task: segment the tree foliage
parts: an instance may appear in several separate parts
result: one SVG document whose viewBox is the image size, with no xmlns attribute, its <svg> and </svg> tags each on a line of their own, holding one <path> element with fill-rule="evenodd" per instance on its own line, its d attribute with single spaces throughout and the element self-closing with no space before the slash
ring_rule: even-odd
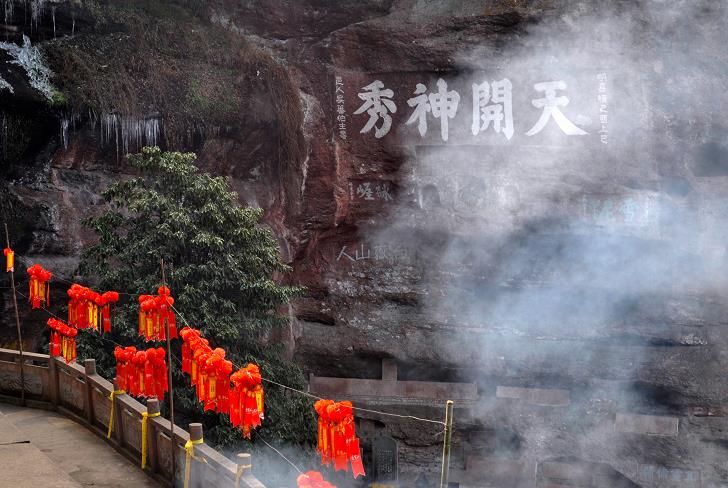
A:
<svg viewBox="0 0 728 488">
<path fill-rule="evenodd" d="M 85 220 L 84 224 L 96 233 L 99 241 L 84 252 L 79 270 L 82 275 L 94 280 L 99 291 L 114 290 L 131 294 L 122 296 L 110 340 L 89 334 L 80 335 L 79 356 L 95 357 L 102 373 L 110 378 L 114 373 L 113 342 L 151 348 L 155 343 L 145 345 L 137 334 L 138 295 L 153 293 L 162 282 L 159 261 L 164 260 L 167 282 L 175 299 L 179 328 L 185 323 L 200 329 L 213 347 L 223 347 L 237 368 L 253 361 L 260 366 L 263 377 L 299 388 L 304 386 L 303 375 L 295 365 L 282 359 L 282 345 L 275 342 L 276 330 L 287 322 L 278 309 L 300 292 L 299 288 L 281 285 L 275 280 L 290 269 L 280 260 L 277 243 L 271 231 L 260 225 L 261 209 L 242 207 L 225 178 L 202 173 L 194 164 L 194 153 L 162 152 L 157 148 L 143 148 L 140 154 L 128 157 L 141 176 L 113 183 L 103 194 L 109 206 L 103 214 Z M 310 406 L 303 398 L 266 383 L 266 419 L 262 430 L 284 441 L 312 440 L 314 423 Z M 172 341 L 176 424 L 201 420 L 205 425 L 205 439 L 220 445 L 234 445 L 243 436 L 231 427 L 226 416 L 203 412 L 189 385 L 189 379 L 179 372 L 180 344 Z"/>
</svg>

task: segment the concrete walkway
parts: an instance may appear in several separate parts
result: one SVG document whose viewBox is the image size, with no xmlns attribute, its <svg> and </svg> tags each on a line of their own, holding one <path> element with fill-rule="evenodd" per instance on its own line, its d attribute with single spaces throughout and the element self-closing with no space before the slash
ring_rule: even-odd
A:
<svg viewBox="0 0 728 488">
<path fill-rule="evenodd" d="M 138 466 L 133 464 L 98 437 L 79 424 L 59 414 L 48 411 L 0 404 L 0 471 L 1 485 L 16 488 L 78 488 L 91 486 L 109 488 L 157 488 L 161 486 L 143 473 Z"/>
</svg>

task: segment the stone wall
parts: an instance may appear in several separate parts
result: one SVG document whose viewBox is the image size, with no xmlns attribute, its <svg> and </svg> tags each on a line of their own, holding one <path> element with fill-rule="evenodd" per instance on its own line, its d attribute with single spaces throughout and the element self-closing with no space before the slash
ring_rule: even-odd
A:
<svg viewBox="0 0 728 488">
<path fill-rule="evenodd" d="M 230 176 L 244 203 L 262 206 L 294 271 L 291 280 L 307 287 L 310 294 L 292 305 L 293 322 L 285 335 L 294 358 L 316 379 L 323 377 L 379 382 L 383 357 L 399 363 L 399 380 L 477 384 L 478 400 L 457 413 L 454 461 L 464 473 L 469 455 L 527 468 L 567 459 L 579 477 L 581 463 L 605 464 L 641 486 L 659 486 L 674 475 L 676 487 L 698 472 L 703 484 L 719 486 L 727 478 L 725 436 L 725 285 L 728 176 L 724 118 L 725 12 L 721 2 L 446 1 L 376 0 L 329 2 L 271 0 L 265 3 L 210 0 L 195 15 L 250 42 L 285 69 L 299 98 L 301 151 L 292 158 L 279 154 L 272 94 L 261 88 L 259 104 L 241 106 L 238 130 L 211 135 L 192 145 L 205 169 Z M 11 229 L 19 252 L 69 278 L 88 236 L 77 219 L 100 210 L 99 192 L 110 182 L 126 176 L 127 169 L 96 136 L 99 127 L 80 119 L 64 149 L 59 130 L 62 117 L 20 89 L 0 102 L 32 122 L 34 144 L 6 171 L 0 202 L 12 210 Z M 436 434 L 407 423 L 375 419 L 367 427 L 400 440 L 400 466 L 414 478 L 422 470 L 433 480 L 438 469 Z M 507 79 L 512 83 L 513 134 L 481 126 L 473 135 L 473 85 Z M 409 124 L 418 83 L 436 95 L 440 78 L 461 97 L 444 142 L 441 119 L 426 111 L 427 133 L 420 135 L 417 120 Z M 527 135 L 539 118 L 537 82 L 564 81 L 562 115 L 589 135 L 569 135 L 552 119 L 537 135 Z M 370 128 L 362 94 L 377 80 L 392 92 L 391 128 L 382 137 L 383 119 Z M 38 44 L 53 42 L 50 16 L 41 17 L 34 30 L 18 16 L 11 22 L 16 42 L 23 30 Z M 669 418 L 671 436 L 651 435 L 648 418 Z M 439 418 L 443 412 L 412 403 L 397 410 Z M 59 5 L 59 36 L 71 36 L 70 16 Z M 89 36 L 98 35 L 92 22 L 79 14 L 77 28 Z M 40 336 L 44 324 L 28 322 L 28 337 Z M 6 313 L 10 311 L 9 293 L 0 287 Z"/>
</svg>

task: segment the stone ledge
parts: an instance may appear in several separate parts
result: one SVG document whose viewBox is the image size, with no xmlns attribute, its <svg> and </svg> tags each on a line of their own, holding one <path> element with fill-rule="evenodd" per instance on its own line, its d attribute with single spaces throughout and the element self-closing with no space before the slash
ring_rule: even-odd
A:
<svg viewBox="0 0 728 488">
<path fill-rule="evenodd" d="M 524 400 L 527 404 L 539 406 L 566 406 L 570 404 L 570 391 L 561 389 L 546 389 L 500 386 L 496 388 L 496 397 L 499 398 Z"/>
<path fill-rule="evenodd" d="M 676 417 L 645 415 L 641 415 L 624 413 L 617 413 L 615 421 L 615 431 L 623 433 L 629 433 L 671 437 L 676 437 L 678 433 L 679 423 L 679 419 Z"/>
</svg>

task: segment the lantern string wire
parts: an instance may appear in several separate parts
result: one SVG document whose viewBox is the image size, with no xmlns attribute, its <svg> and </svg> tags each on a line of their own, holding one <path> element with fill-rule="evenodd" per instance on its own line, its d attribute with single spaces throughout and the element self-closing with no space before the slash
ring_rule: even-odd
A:
<svg viewBox="0 0 728 488">
<path fill-rule="evenodd" d="M 291 465 L 299 474 L 303 474 L 302 473 L 301 469 L 278 450 L 269 443 L 258 433 L 256 433 L 256 438 L 259 439 L 271 449 L 274 451 L 281 457 Z"/>
<path fill-rule="evenodd" d="M 404 415 L 374 410 L 353 406 L 353 410 L 356 410 L 381 415 L 415 420 L 420 421 L 433 423 L 445 426 L 445 422 L 429 419 L 422 418 L 410 415 Z M 295 392 L 299 394 L 323 401 L 323 398 L 305 391 L 300 390 L 278 382 L 262 377 L 263 381 L 270 383 Z M 184 317 L 172 304 L 171 307 L 186 326 L 191 327 L 187 320 Z M 234 364 L 234 367 L 240 369 L 240 366 Z"/>
<path fill-rule="evenodd" d="M 405 415 L 352 406 L 353 410 L 391 417 L 407 419 L 436 424 L 446 426 L 445 422 L 436 420 L 423 418 L 411 415 Z M 260 378 L 266 382 L 311 398 L 319 400 L 323 400 L 323 398 L 313 394 L 275 381 L 264 377 Z M 180 318 L 184 325 L 191 327 L 190 323 L 185 319 L 183 314 L 173 305 L 170 306 Z M 120 347 L 125 347 L 112 340 L 103 337 L 99 335 L 100 339 L 108 341 Z M 64 320 L 41 306 L 40 308 L 59 320 Z M 73 282 L 64 279 L 57 276 L 53 277 L 66 283 L 73 284 Z M 117 292 L 122 295 L 133 296 L 138 294 Z M 27 299 L 29 298 L 20 292 L 16 292 Z M 236 369 L 241 369 L 239 365 L 233 364 Z M 181 364 L 181 360 L 173 355 L 177 361 Z"/>
<path fill-rule="evenodd" d="M 81 284 L 76 281 L 72 281 L 62 278 L 58 276 L 55 276 L 51 279 L 56 279 L 63 282 L 71 285 L 75 284 L 79 284 L 80 285 Z M 138 294 L 122 292 L 116 292 L 120 295 L 130 296 L 134 296 Z M 86 285 L 82 285 L 80 286 L 84 286 Z"/>
<path fill-rule="evenodd" d="M 99 335 L 94 337 L 113 344 L 123 348 L 124 346 L 111 339 Z M 41 305 L 39 308 L 47 313 L 53 317 L 57 319 L 65 322 L 65 320 L 60 317 Z M 27 299 L 29 298 L 21 292 L 17 291 L 18 294 Z"/>
</svg>

